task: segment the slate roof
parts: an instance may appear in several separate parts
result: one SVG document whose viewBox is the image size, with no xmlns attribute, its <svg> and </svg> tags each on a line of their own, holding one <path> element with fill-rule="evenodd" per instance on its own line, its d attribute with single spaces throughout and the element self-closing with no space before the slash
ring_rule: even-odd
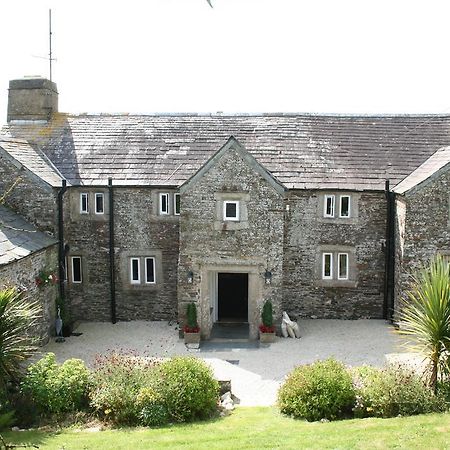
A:
<svg viewBox="0 0 450 450">
<path fill-rule="evenodd" d="M 450 147 L 445 147 L 440 149 L 435 153 L 393 189 L 395 193 L 404 194 L 418 187 L 427 180 L 445 170 L 450 166 Z"/>
<path fill-rule="evenodd" d="M 6 157 L 16 165 L 16 167 L 22 167 L 38 177 L 41 180 L 49 186 L 54 187 L 61 186 L 62 180 L 61 176 L 46 155 L 36 148 L 32 146 L 24 139 L 8 138 L 0 135 L 0 156 Z"/>
<path fill-rule="evenodd" d="M 450 143 L 450 116 L 351 116 L 288 114 L 222 115 L 181 114 L 177 115 L 68 115 L 58 114 L 48 126 L 11 124 L 3 130 L 8 136 L 33 139 L 48 156 L 60 172 L 73 184 L 106 184 L 108 177 L 112 177 L 115 184 L 170 186 L 179 186 L 188 179 L 233 136 L 275 177 L 288 188 L 383 190 L 386 178 L 394 186 L 418 167 L 438 149 Z"/>
<path fill-rule="evenodd" d="M 57 243 L 55 239 L 39 231 L 32 225 L 16 214 L 4 206 L 0 206 L 0 266 L 17 260 Z"/>
</svg>

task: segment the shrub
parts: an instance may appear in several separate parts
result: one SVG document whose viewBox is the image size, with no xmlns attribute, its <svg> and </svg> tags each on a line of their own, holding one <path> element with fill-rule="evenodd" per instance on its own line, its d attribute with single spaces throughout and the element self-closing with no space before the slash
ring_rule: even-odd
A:
<svg viewBox="0 0 450 450">
<path fill-rule="evenodd" d="M 192 302 L 187 305 L 187 323 L 184 327 L 184 332 L 189 333 L 195 333 L 199 332 L 199 328 L 197 320 L 197 313 L 196 304 Z"/>
<path fill-rule="evenodd" d="M 83 409 L 87 404 L 87 396 L 88 388 L 89 372 L 82 360 L 76 359 L 70 359 L 66 361 L 61 365 L 57 365 L 54 353 L 48 353 L 36 363 L 29 366 L 25 376 L 21 383 L 21 390 L 24 395 L 30 397 L 33 403 L 39 410 L 41 414 L 52 413 L 56 414 Z"/>
<path fill-rule="evenodd" d="M 204 362 L 192 357 L 176 357 L 163 362 L 154 370 L 153 389 L 161 395 L 167 408 L 170 419 L 176 422 L 183 422 L 210 417 L 216 411 L 219 391 L 219 383 L 214 379 L 212 371 Z"/>
<path fill-rule="evenodd" d="M 137 396 L 136 403 L 139 410 L 139 419 L 141 424 L 145 426 L 160 426 L 168 423 L 169 417 L 168 411 L 161 394 L 149 387 L 144 387 L 139 392 Z"/>
<path fill-rule="evenodd" d="M 351 377 L 343 365 L 332 358 L 309 365 L 301 366 L 294 369 L 288 376 L 285 382 L 281 387 L 278 394 L 278 405 L 282 413 L 297 418 L 303 418 L 309 421 L 324 419 L 330 420 L 350 415 L 355 399 L 355 393 Z"/>
<path fill-rule="evenodd" d="M 436 396 L 431 388 L 424 383 L 420 377 L 408 369 L 400 367 L 389 367 L 382 369 L 363 367 L 357 369 L 355 380 L 357 392 L 357 400 L 354 410 L 356 417 L 393 417 L 399 415 L 412 415 L 440 411 L 446 408 L 442 396 Z"/>
<path fill-rule="evenodd" d="M 137 357 L 130 353 L 113 352 L 109 354 L 97 357 L 91 377 L 90 405 L 100 417 L 119 425 L 134 425 L 138 423 L 140 411 L 136 401 L 138 394 L 142 388 L 149 385 L 149 377 L 156 362 Z"/>
</svg>

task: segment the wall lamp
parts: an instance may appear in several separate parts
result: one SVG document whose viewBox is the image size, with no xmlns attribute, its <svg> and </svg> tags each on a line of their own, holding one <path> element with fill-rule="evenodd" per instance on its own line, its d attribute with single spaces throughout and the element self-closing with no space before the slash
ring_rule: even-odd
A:
<svg viewBox="0 0 450 450">
<path fill-rule="evenodd" d="M 271 271 L 266 270 L 264 274 L 265 282 L 265 284 L 270 285 L 272 281 L 272 275 Z"/>
<path fill-rule="evenodd" d="M 194 275 L 192 271 L 188 271 L 187 276 L 187 282 L 190 284 L 194 283 L 193 282 Z"/>
</svg>

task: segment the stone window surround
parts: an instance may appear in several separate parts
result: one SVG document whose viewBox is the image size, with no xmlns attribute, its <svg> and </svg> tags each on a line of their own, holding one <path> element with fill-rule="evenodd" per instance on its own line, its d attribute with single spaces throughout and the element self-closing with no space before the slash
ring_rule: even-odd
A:
<svg viewBox="0 0 450 450">
<path fill-rule="evenodd" d="M 179 195 L 179 193 L 170 188 L 164 189 L 151 189 L 151 202 L 152 200 L 151 216 L 152 220 L 161 221 L 178 221 L 181 215 L 175 213 L 175 195 Z M 160 194 L 168 194 L 168 214 L 160 214 Z"/>
<path fill-rule="evenodd" d="M 159 289 L 162 283 L 158 280 L 163 280 L 162 263 L 162 251 L 158 249 L 149 249 L 129 250 L 121 252 L 119 265 L 120 269 L 120 274 L 124 289 L 133 290 L 146 290 Z M 139 283 L 135 282 L 131 282 L 131 258 L 139 258 L 139 268 L 140 272 L 139 277 Z M 154 258 L 154 282 L 146 282 L 146 258 Z"/>
<path fill-rule="evenodd" d="M 351 246 L 331 245 L 320 245 L 317 249 L 315 262 L 316 282 L 316 286 L 337 288 L 342 287 L 357 287 L 356 248 Z M 323 272 L 324 254 L 332 254 L 332 277 L 324 279 L 323 276 Z M 347 265 L 347 278 L 339 278 L 339 264 L 338 260 L 340 254 L 348 254 Z"/>
<path fill-rule="evenodd" d="M 75 221 L 81 220 L 92 221 L 107 221 L 109 217 L 108 210 L 109 212 L 109 198 L 107 189 L 79 186 L 81 187 L 69 188 L 68 194 L 69 202 L 70 220 Z M 103 213 L 96 213 L 96 196 L 99 194 L 103 194 Z M 82 195 L 87 195 L 87 200 L 88 208 L 87 212 L 82 212 L 81 207 Z"/>
<path fill-rule="evenodd" d="M 318 207 L 317 214 L 319 222 L 326 223 L 351 224 L 355 224 L 358 222 L 359 210 L 359 200 L 361 193 L 351 192 L 327 191 L 325 192 L 319 192 L 318 197 Z M 327 196 L 334 196 L 334 215 L 333 217 L 325 215 L 325 200 Z M 349 216 L 341 217 L 341 198 L 348 196 L 349 198 Z M 337 205 L 338 211 L 336 208 Z"/>
<path fill-rule="evenodd" d="M 250 199 L 248 192 L 215 192 L 214 197 L 216 202 L 215 207 L 215 213 L 214 229 L 218 231 L 230 230 L 233 231 L 248 228 L 248 212 L 247 205 Z M 238 214 L 238 220 L 228 219 L 224 220 L 224 208 L 227 201 L 233 201 L 238 202 L 239 211 Z"/>
</svg>

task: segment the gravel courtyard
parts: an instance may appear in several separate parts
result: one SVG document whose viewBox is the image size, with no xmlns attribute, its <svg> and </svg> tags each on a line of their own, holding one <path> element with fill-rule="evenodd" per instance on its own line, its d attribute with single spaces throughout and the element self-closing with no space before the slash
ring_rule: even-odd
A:
<svg viewBox="0 0 450 450">
<path fill-rule="evenodd" d="M 301 339 L 288 339 L 278 338 L 277 342 L 267 347 L 255 348 L 228 348 L 189 350 L 185 347 L 183 340 L 178 338 L 178 327 L 164 322 L 150 322 L 142 321 L 111 323 L 82 323 L 77 329 L 82 335 L 68 337 L 64 343 L 55 343 L 53 339 L 43 348 L 41 352 L 54 352 L 60 362 L 70 358 L 80 358 L 91 366 L 96 354 L 116 349 L 133 350 L 144 356 L 167 357 L 177 355 L 194 355 L 203 359 L 210 364 L 219 380 L 231 379 L 233 394 L 240 399 L 241 405 L 269 405 L 275 402 L 277 389 L 280 383 L 290 370 L 296 366 L 332 356 L 348 365 L 354 366 L 366 364 L 381 366 L 395 354 L 407 352 L 401 343 L 405 341 L 394 328 L 383 320 L 311 320 L 300 320 Z"/>
</svg>

